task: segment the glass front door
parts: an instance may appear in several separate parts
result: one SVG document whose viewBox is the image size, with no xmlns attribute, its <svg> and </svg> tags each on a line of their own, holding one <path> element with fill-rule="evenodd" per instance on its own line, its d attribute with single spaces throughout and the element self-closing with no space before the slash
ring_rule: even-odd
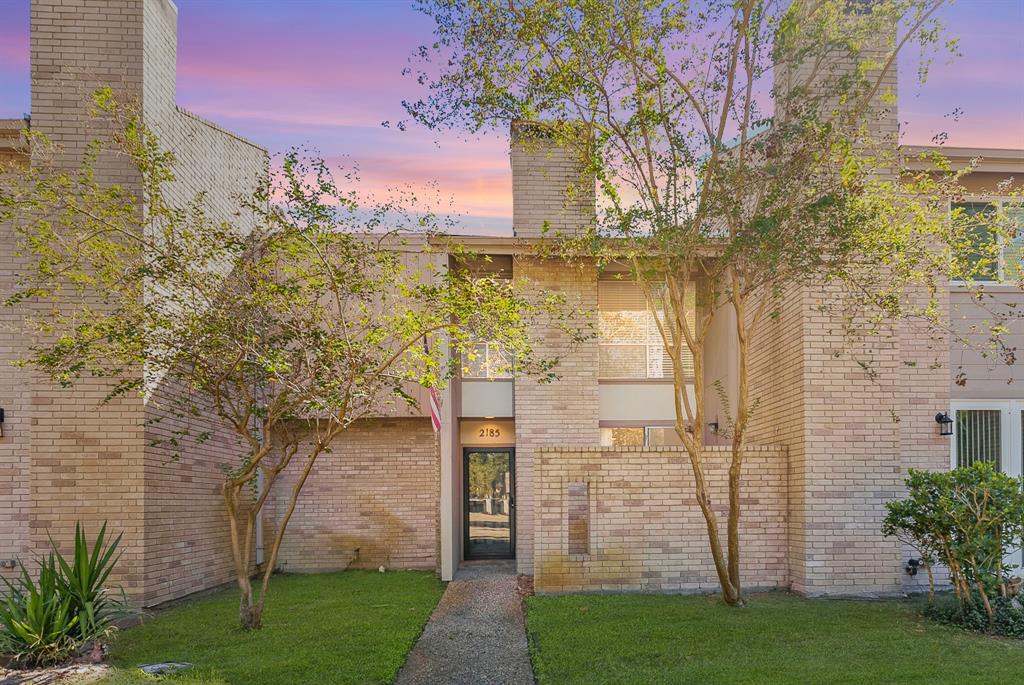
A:
<svg viewBox="0 0 1024 685">
<path fill-rule="evenodd" d="M 514 558 L 514 463 L 512 448 L 491 449 L 479 448 L 467 448 L 464 452 L 464 503 L 465 559 L 500 558 Z"/>
</svg>

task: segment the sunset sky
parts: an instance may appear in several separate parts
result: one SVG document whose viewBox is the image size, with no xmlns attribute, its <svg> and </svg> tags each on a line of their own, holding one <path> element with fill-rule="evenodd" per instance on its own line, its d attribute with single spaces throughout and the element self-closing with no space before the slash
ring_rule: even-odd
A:
<svg viewBox="0 0 1024 685">
<path fill-rule="evenodd" d="M 416 97 L 422 92 L 413 80 L 400 74 L 412 50 L 431 41 L 431 21 L 413 10 L 409 2 L 383 2 L 212 0 L 175 0 L 179 8 L 178 104 L 278 152 L 296 144 L 310 144 L 331 160 L 345 156 L 358 163 L 366 188 L 436 181 L 442 197 L 451 199 L 467 229 L 483 232 L 504 231 L 511 225 L 511 186 L 506 137 L 493 135 L 469 141 L 412 127 L 406 131 L 381 127 L 381 121 L 403 119 L 401 99 Z M 915 83 L 913 62 L 901 65 L 900 117 L 905 143 L 929 143 L 936 130 L 950 131 L 949 145 L 1024 148 L 1024 0 L 961 0 L 943 12 L 960 39 L 962 57 L 951 64 L 938 63 L 924 88 Z M 0 0 L 0 117 L 15 117 L 29 111 L 29 0 Z M 962 112 L 955 123 L 949 115 L 957 108 Z"/>
</svg>

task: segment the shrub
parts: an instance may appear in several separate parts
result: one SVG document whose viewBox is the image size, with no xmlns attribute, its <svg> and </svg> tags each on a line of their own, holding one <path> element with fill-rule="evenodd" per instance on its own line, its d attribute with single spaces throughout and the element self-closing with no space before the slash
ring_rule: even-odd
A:
<svg viewBox="0 0 1024 685">
<path fill-rule="evenodd" d="M 926 617 L 937 622 L 957 626 L 976 631 L 988 631 L 995 634 L 1024 640 L 1024 610 L 1016 599 L 997 597 L 991 601 L 993 616 L 991 624 L 987 615 L 981 607 L 980 597 L 973 602 L 965 604 L 954 598 L 944 598 L 929 604 L 924 613 Z"/>
<path fill-rule="evenodd" d="M 108 636 L 113 630 L 113 621 L 124 611 L 125 602 L 112 597 L 105 585 L 118 559 L 117 551 L 121 535 L 106 545 L 106 523 L 102 528 L 90 552 L 85 529 L 76 523 L 74 554 L 70 562 L 63 557 L 51 539 L 51 552 L 39 561 L 38 581 L 34 580 L 24 564 L 19 562 L 20 574 L 14 582 L 0 578 L 6 586 L 7 596 L 0 604 L 0 653 L 10 658 L 13 663 L 24 666 L 48 665 L 66 660 L 79 652 L 87 645 Z"/>
<path fill-rule="evenodd" d="M 71 597 L 62 593 L 53 553 L 41 562 L 38 582 L 34 582 L 24 564 L 20 565 L 20 575 L 14 584 L 1 578 L 6 585 L 8 593 L 0 611 L 0 652 L 8 656 L 15 664 L 27 666 L 45 665 L 65 660 L 75 652 L 80 645 L 77 632 L 78 618 L 72 607 Z"/>
<path fill-rule="evenodd" d="M 883 532 L 913 546 L 920 554 L 929 574 L 931 601 L 934 595 L 933 564 L 941 561 L 948 569 L 959 606 L 957 613 L 934 608 L 932 613 L 945 611 L 948 621 L 971 627 L 976 623 L 975 614 L 981 614 L 986 629 L 994 631 L 1004 623 L 1009 634 L 1020 630 L 1018 617 L 1020 610 L 1014 599 L 1020 589 L 1020 579 L 1012 574 L 1016 567 L 1004 563 L 1007 553 L 1019 549 L 1024 541 L 1024 481 L 998 472 L 989 463 L 977 463 L 971 466 L 944 472 L 911 471 L 907 480 L 908 498 L 888 503 Z"/>
<path fill-rule="evenodd" d="M 105 584 L 119 557 L 117 552 L 122 536 L 118 535 L 109 545 L 104 545 L 108 525 L 104 523 L 90 552 L 84 528 L 76 522 L 74 555 L 70 564 L 57 552 L 55 556 L 61 572 L 58 578 L 61 592 L 71 599 L 72 608 L 78 618 L 78 633 L 83 640 L 93 640 L 103 635 L 117 617 L 124 612 L 125 603 L 122 591 L 122 601 L 112 598 Z M 56 548 L 51 539 L 51 543 L 56 553 Z"/>
</svg>

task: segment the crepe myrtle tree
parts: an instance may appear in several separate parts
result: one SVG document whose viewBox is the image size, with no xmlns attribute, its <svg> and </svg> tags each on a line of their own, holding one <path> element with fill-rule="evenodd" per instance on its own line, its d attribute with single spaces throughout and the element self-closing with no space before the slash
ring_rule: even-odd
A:
<svg viewBox="0 0 1024 685">
<path fill-rule="evenodd" d="M 978 245 L 976 228 L 960 213 L 948 214 L 948 201 L 964 193 L 957 182 L 966 170 L 954 172 L 939 154 L 925 158 L 927 171 L 904 169 L 893 133 L 880 124 L 895 100 L 893 75 L 900 52 L 920 48 L 920 76 L 925 78 L 933 52 L 957 45 L 944 37 L 939 19 L 942 0 L 815 1 L 729 0 L 667 2 L 640 0 L 474 0 L 466 3 L 420 0 L 419 9 L 435 21 L 435 44 L 419 48 L 407 71 L 426 92 L 403 103 L 411 120 L 432 129 L 456 129 L 474 134 L 524 121 L 535 121 L 533 141 L 544 138 L 573 152 L 580 169 L 579 181 L 566 186 L 567 206 L 596 184 L 598 203 L 594 221 L 572 235 L 550 235 L 543 249 L 616 266 L 642 288 L 672 365 L 677 433 L 688 454 L 722 595 L 727 604 L 743 605 L 739 536 L 744 448 L 755 402 L 750 389 L 751 341 L 765 322 L 777 316 L 782 295 L 797 287 L 818 283 L 823 304 L 853 337 L 883 332 L 898 318 L 947 329 L 938 300 L 951 277 L 972 282 L 1003 238 Z M 708 487 L 703 453 L 708 393 L 719 394 L 730 415 L 719 433 L 731 440 L 725 532 Z M 738 354 L 738 389 L 708 388 L 704 380 L 712 322 L 730 313 Z"/>
<path fill-rule="evenodd" d="M 178 204 L 169 197 L 177 162 L 129 106 L 117 103 L 108 89 L 94 94 L 95 115 L 114 132 L 108 143 L 92 142 L 81 166 L 72 170 L 45 163 L 47 142 L 33 139 L 33 168 L 5 176 L 0 187 L 0 219 L 14 223 L 25 265 L 8 304 L 22 308 L 27 328 L 39 334 L 25 361 L 65 387 L 96 377 L 109 383 L 108 400 L 141 392 L 148 404 L 147 421 L 174 423 L 160 442 L 175 457 L 219 431 L 234 435 L 236 448 L 225 467 L 222 489 L 240 598 L 240 623 L 247 630 L 261 627 L 266 597 L 287 525 L 318 459 L 353 422 L 403 404 L 415 405 L 414 388 L 441 388 L 457 369 L 454 359 L 473 355 L 473 342 L 482 339 L 501 345 L 518 372 L 552 380 L 557 360 L 535 358 L 526 330 L 531 317 L 539 314 L 577 336 L 584 329 L 571 327 L 572 314 L 555 295 L 528 301 L 514 292 L 510 283 L 439 264 L 424 234 L 440 220 L 408 213 L 399 202 L 362 205 L 354 192 L 338 185 L 326 163 L 291 152 L 283 156 L 279 174 L 261 180 L 252 196 L 237 198 L 234 217 L 216 220 L 208 213 L 203 192 Z M 285 501 L 256 584 L 251 574 L 257 518 L 272 495 Z M 141 179 L 139 190 L 100 183 L 94 174 L 98 160 L 111 153 L 130 158 Z M 286 469 L 295 473 L 288 492 L 275 495 Z M 387 225 L 419 230 L 415 238 L 382 229 Z M 445 247 L 459 258 L 472 257 L 450 243 Z"/>
</svg>

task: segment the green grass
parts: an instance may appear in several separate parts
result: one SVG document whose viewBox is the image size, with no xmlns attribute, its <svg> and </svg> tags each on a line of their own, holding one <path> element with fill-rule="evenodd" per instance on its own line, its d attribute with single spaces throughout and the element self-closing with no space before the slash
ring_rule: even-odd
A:
<svg viewBox="0 0 1024 685">
<path fill-rule="evenodd" d="M 238 594 L 230 590 L 164 611 L 154 620 L 119 634 L 111 652 L 117 670 L 102 685 L 117 685 L 167 683 L 261 685 L 312 683 L 391 683 L 441 595 L 444 586 L 430 573 L 401 571 L 385 573 L 350 571 L 323 575 L 284 575 L 273 578 L 262 630 L 247 633 L 238 629 Z M 139 672 L 138 664 L 173 660 L 194 663 L 192 671 L 158 680 Z"/>
<path fill-rule="evenodd" d="M 531 655 L 540 685 L 694 683 L 708 684 L 790 684 L 827 683 L 831 685 L 894 683 L 1020 683 L 1024 669 L 1024 644 L 994 639 L 926 622 L 910 603 L 890 601 L 808 600 L 780 594 L 752 595 L 748 608 L 728 608 L 715 598 L 703 596 L 610 595 L 535 596 L 528 599 L 528 627 Z"/>
</svg>

